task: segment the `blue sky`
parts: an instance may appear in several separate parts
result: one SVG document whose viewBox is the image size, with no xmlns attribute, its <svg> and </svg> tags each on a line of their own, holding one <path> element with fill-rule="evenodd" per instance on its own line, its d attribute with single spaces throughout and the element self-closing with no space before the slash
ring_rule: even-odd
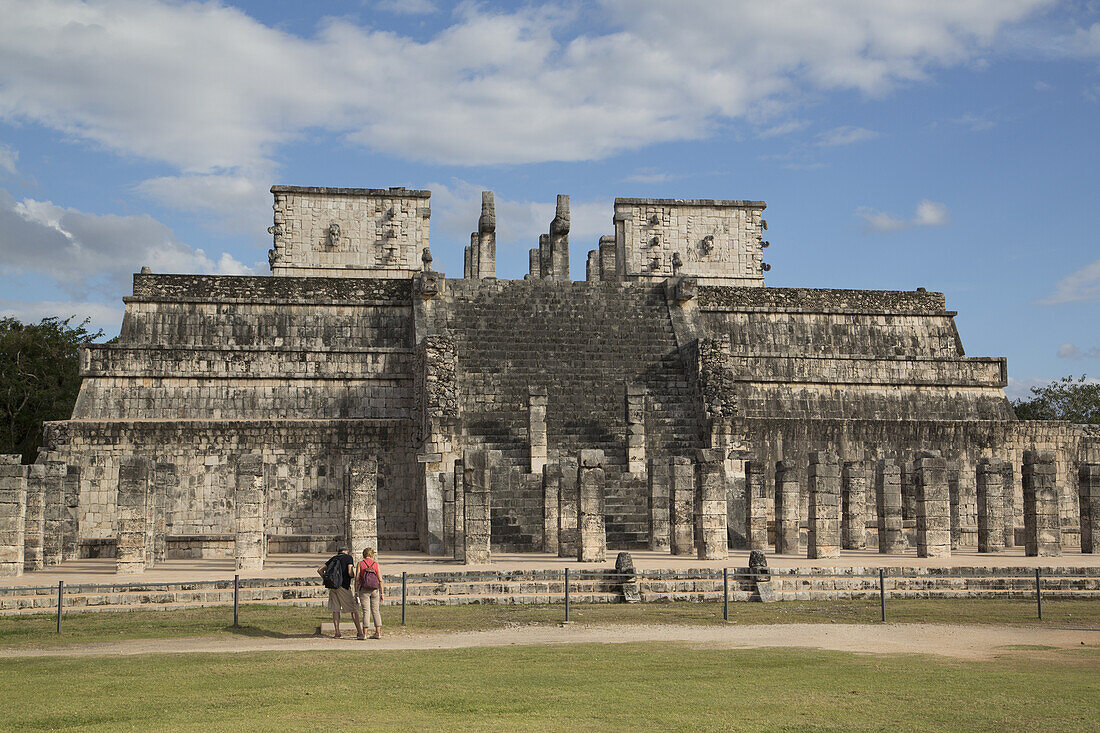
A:
<svg viewBox="0 0 1100 733">
<path fill-rule="evenodd" d="M 552 219 L 556 193 L 572 195 L 572 276 L 583 278 L 585 254 L 611 226 L 611 202 L 616 195 L 767 200 L 769 285 L 943 290 L 970 355 L 1007 355 L 1013 397 L 1032 385 L 1070 373 L 1100 374 L 1100 2 L 1035 0 L 790 0 L 731 2 L 448 3 L 441 0 L 227 3 L 0 1 L 0 313 L 31 319 L 53 314 L 89 317 L 111 335 L 117 332 L 130 275 L 144 264 L 159 272 L 266 273 L 271 183 L 432 189 L 432 248 L 438 270 L 461 275 L 461 248 L 476 222 L 482 188 L 496 191 L 499 229 L 498 275 L 522 278 L 530 248 Z"/>
</svg>

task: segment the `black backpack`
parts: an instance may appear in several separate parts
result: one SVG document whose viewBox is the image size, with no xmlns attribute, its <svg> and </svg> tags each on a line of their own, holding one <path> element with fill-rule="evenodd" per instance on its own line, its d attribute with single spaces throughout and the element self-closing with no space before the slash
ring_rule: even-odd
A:
<svg viewBox="0 0 1100 733">
<path fill-rule="evenodd" d="M 329 589 L 335 589 L 343 587 L 343 580 L 344 572 L 341 566 L 342 556 L 336 555 L 328 560 L 325 565 L 322 575 L 323 585 Z"/>
</svg>

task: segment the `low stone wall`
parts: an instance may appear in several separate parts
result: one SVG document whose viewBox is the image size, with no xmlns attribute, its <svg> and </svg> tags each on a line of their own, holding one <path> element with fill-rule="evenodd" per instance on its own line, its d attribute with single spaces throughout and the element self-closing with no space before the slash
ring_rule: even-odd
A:
<svg viewBox="0 0 1100 733">
<path fill-rule="evenodd" d="M 527 604 L 563 603 L 565 578 L 561 570 L 520 570 L 419 573 L 407 575 L 408 605 Z M 889 568 L 884 575 L 887 598 L 1035 598 L 1035 578 L 1033 569 L 977 567 L 953 568 Z M 62 600 L 65 612 L 159 610 L 232 605 L 233 580 L 188 582 L 66 586 Z M 772 569 L 770 577 L 775 601 L 877 599 L 880 589 L 877 569 L 849 568 L 845 569 Z M 723 591 L 722 569 L 647 569 L 636 576 L 642 602 L 721 602 Z M 240 603 L 288 606 L 323 606 L 328 594 L 317 577 L 240 580 Z M 1043 597 L 1051 599 L 1100 599 L 1100 568 L 1040 568 Z M 622 601 L 620 577 L 611 568 L 570 573 L 570 601 L 577 603 L 613 603 Z M 57 608 L 56 585 L 0 588 L 0 615 L 51 613 Z M 756 583 L 748 568 L 729 568 L 729 600 L 743 603 L 757 598 Z M 385 575 L 386 605 L 400 605 L 401 576 Z"/>
</svg>

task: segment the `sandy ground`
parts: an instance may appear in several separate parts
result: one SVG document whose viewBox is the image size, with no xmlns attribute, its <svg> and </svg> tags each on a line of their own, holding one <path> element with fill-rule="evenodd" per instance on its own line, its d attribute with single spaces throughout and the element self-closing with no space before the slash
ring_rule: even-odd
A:
<svg viewBox="0 0 1100 733">
<path fill-rule="evenodd" d="M 0 658 L 143 655 L 170 653 L 232 653 L 266 651 L 333 651 L 418 650 L 584 643 L 676 642 L 713 648 L 798 647 L 872 654 L 920 653 L 969 660 L 981 660 L 1012 652 L 1016 646 L 1067 648 L 1100 647 L 1100 629 L 1060 629 L 920 624 L 852 625 L 816 624 L 717 626 L 637 625 L 592 626 L 581 625 L 520 627 L 487 631 L 428 634 L 356 641 L 352 624 L 345 626 L 343 639 L 314 636 L 292 638 L 206 637 L 105 642 L 39 649 L 0 650 Z"/>
<path fill-rule="evenodd" d="M 1025 557 L 1021 546 L 996 554 L 978 553 L 974 547 L 955 550 L 951 557 L 918 558 L 914 549 L 898 555 L 882 555 L 873 550 L 842 550 L 840 559 L 810 560 L 803 555 L 768 553 L 768 564 L 777 568 L 979 567 L 1100 567 L 1100 554 L 1082 554 L 1078 548 L 1065 547 L 1062 557 Z M 141 574 L 124 576 L 117 575 L 113 558 L 72 560 L 59 566 L 11 578 L 0 578 L 0 587 L 55 585 L 62 579 L 66 585 L 83 584 L 187 582 L 205 580 L 232 580 L 235 570 L 234 559 L 180 559 L 168 560 Z M 384 553 L 379 558 L 384 574 L 489 570 L 550 569 L 561 570 L 568 567 L 575 571 L 614 567 L 616 553 L 610 550 L 604 563 L 579 563 L 575 560 L 545 553 L 495 554 L 491 565 L 461 565 L 448 558 L 432 557 L 416 552 Z M 241 572 L 241 578 L 270 578 L 313 577 L 330 554 L 271 554 L 262 570 Z M 637 569 L 672 568 L 715 568 L 748 566 L 748 551 L 732 550 L 728 561 L 707 561 L 644 550 L 630 551 Z"/>
</svg>

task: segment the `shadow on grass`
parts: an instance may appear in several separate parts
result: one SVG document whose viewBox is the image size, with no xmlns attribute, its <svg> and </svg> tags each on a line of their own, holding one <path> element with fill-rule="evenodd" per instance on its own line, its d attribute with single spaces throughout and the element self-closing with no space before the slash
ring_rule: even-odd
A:
<svg viewBox="0 0 1100 733">
<path fill-rule="evenodd" d="M 234 635 L 252 638 L 297 639 L 313 638 L 319 635 L 316 631 L 305 633 L 286 633 L 249 625 L 234 626 L 230 625 L 223 628 L 222 631 Z"/>
</svg>

